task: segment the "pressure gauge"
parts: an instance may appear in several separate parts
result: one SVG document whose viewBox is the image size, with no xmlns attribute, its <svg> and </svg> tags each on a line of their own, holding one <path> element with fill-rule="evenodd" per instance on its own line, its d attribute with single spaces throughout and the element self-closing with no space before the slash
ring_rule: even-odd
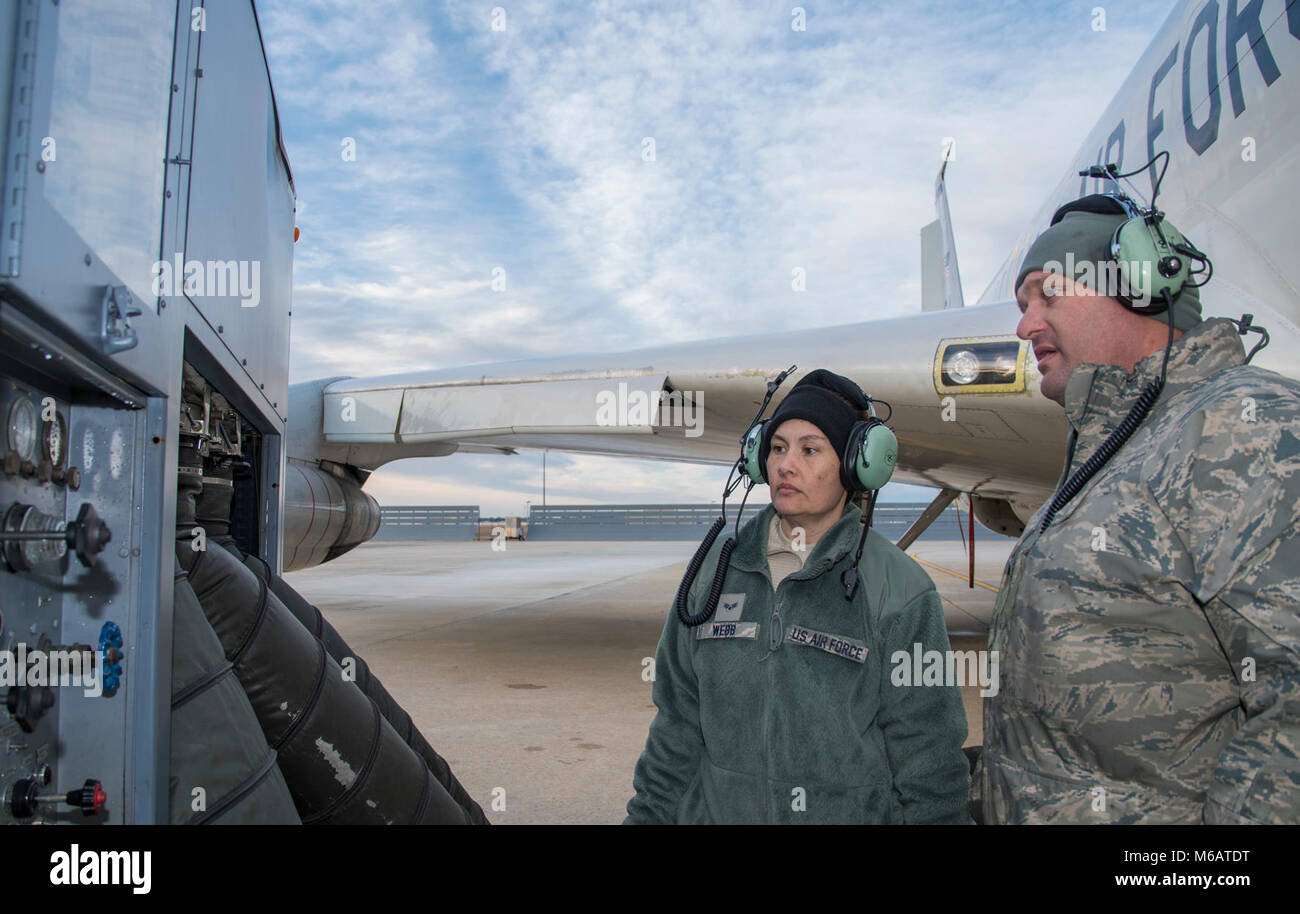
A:
<svg viewBox="0 0 1300 914">
<path fill-rule="evenodd" d="M 63 467 L 67 454 L 67 432 L 66 423 L 62 415 L 56 412 L 53 420 L 44 423 L 43 436 L 43 444 L 46 457 L 54 468 Z"/>
<path fill-rule="evenodd" d="M 10 409 L 8 421 L 8 443 L 10 448 L 17 453 L 19 458 L 24 461 L 32 461 L 37 437 L 37 417 L 36 410 L 29 398 L 20 395 L 14 402 Z"/>
</svg>

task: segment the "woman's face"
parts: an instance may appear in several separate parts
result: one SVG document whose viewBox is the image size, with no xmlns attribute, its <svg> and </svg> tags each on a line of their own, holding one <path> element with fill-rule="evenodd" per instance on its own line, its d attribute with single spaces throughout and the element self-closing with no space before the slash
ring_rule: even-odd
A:
<svg viewBox="0 0 1300 914">
<path fill-rule="evenodd" d="M 777 512 L 791 524 L 808 528 L 820 528 L 827 516 L 840 517 L 847 494 L 840 480 L 840 458 L 829 441 L 816 425 L 802 419 L 789 419 L 782 423 L 773 435 L 767 462 L 767 472 L 773 504 Z"/>
</svg>

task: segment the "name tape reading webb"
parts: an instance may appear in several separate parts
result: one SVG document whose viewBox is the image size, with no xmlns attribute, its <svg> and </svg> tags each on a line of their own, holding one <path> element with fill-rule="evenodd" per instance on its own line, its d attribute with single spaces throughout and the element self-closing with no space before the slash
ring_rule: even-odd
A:
<svg viewBox="0 0 1300 914">
<path fill-rule="evenodd" d="M 757 635 L 758 623 L 754 622 L 713 622 L 700 626 L 696 631 L 696 639 L 734 638 L 755 639 Z"/>
</svg>

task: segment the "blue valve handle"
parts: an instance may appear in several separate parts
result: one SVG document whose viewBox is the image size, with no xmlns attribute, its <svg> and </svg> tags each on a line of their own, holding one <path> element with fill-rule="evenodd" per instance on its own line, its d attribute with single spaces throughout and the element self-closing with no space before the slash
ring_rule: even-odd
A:
<svg viewBox="0 0 1300 914">
<path fill-rule="evenodd" d="M 103 673 L 103 688 L 105 692 L 112 692 L 119 688 L 123 673 L 121 659 L 123 652 L 123 639 L 120 627 L 114 622 L 108 621 L 102 626 L 99 638 L 99 648 L 105 658 L 105 663 Z M 117 659 L 111 663 L 107 662 L 110 650 L 115 651 Z"/>
</svg>

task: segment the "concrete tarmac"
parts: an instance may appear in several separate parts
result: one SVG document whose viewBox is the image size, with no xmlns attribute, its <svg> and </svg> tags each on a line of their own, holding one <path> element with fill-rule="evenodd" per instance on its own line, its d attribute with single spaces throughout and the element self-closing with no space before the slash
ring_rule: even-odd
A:
<svg viewBox="0 0 1300 914">
<path fill-rule="evenodd" d="M 490 542 L 368 543 L 325 565 L 287 575 L 287 581 L 322 612 L 406 710 L 494 824 L 605 824 L 621 822 L 632 793 L 632 775 L 654 713 L 647 670 L 694 542 L 508 542 L 497 552 Z M 967 557 L 961 542 L 921 542 L 908 551 L 931 575 L 943 599 L 954 650 L 983 649 L 1001 570 L 1014 541 L 998 537 L 977 541 L 976 587 L 966 585 Z M 970 728 L 969 745 L 981 742 L 979 687 L 962 689 Z"/>
</svg>

